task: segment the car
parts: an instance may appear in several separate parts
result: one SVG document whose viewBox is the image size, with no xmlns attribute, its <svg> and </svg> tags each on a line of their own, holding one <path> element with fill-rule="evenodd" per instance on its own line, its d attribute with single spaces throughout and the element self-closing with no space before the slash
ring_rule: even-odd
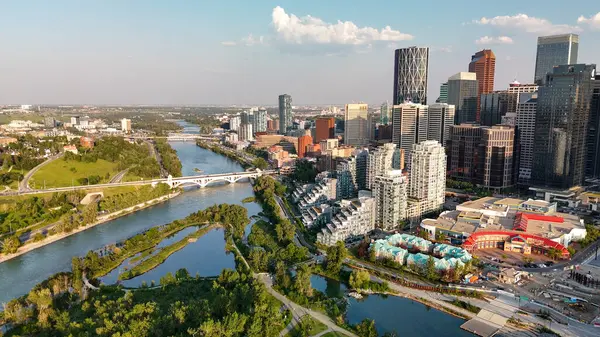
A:
<svg viewBox="0 0 600 337">
<path fill-rule="evenodd" d="M 554 265 L 554 262 L 552 261 L 547 261 L 545 264 L 548 266 L 550 266 Z"/>
</svg>

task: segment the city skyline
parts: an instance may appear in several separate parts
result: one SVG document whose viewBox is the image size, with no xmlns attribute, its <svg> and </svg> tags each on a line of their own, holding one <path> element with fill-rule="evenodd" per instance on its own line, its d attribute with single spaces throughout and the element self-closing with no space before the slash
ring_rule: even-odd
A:
<svg viewBox="0 0 600 337">
<path fill-rule="evenodd" d="M 2 12 L 8 14 L 3 22 L 8 27 L 18 27 L 2 38 L 5 53 L 1 62 L 0 104 L 64 104 L 229 105 L 240 104 L 277 105 L 275 95 L 287 91 L 298 104 L 340 104 L 361 100 L 373 105 L 392 100 L 394 49 L 414 46 L 430 48 L 427 96 L 433 101 L 438 97 L 440 84 L 453 74 L 466 70 L 470 56 L 482 49 L 492 49 L 497 57 L 495 90 L 505 89 L 513 79 L 528 84 L 534 76 L 537 37 L 572 32 L 580 36 L 578 63 L 599 63 L 600 46 L 593 43 L 600 35 L 600 6 L 590 0 L 580 0 L 566 8 L 546 2 L 547 6 L 513 1 L 459 6 L 455 3 L 431 3 L 438 9 L 428 14 L 429 24 L 417 15 L 404 17 L 400 22 L 394 14 L 400 9 L 417 13 L 427 7 L 426 3 L 392 4 L 381 1 L 366 4 L 357 1 L 352 3 L 304 1 L 297 3 L 287 1 L 252 4 L 236 1 L 225 3 L 200 3 L 189 1 L 168 4 L 136 1 L 122 3 L 115 1 L 95 2 L 81 5 L 68 1 L 57 4 L 32 0 L 0 5 Z"/>
</svg>

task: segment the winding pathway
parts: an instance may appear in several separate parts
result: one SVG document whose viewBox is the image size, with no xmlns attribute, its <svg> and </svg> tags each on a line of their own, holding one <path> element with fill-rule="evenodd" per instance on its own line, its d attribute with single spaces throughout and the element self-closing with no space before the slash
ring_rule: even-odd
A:
<svg viewBox="0 0 600 337">
<path fill-rule="evenodd" d="M 22 192 L 31 190 L 29 187 L 29 181 L 31 178 L 39 169 L 53 161 L 63 156 L 65 154 L 61 152 L 61 153 L 58 154 L 50 157 L 46 160 L 35 167 L 28 172 L 26 174 L 23 179 L 20 183 L 18 188 L 19 192 Z"/>
</svg>

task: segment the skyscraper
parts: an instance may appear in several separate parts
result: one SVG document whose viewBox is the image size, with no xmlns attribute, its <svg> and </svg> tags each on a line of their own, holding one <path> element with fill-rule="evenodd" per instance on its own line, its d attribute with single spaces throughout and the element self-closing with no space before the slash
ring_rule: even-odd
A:
<svg viewBox="0 0 600 337">
<path fill-rule="evenodd" d="M 428 106 L 428 112 L 427 140 L 433 140 L 438 141 L 444 147 L 449 138 L 450 132 L 450 127 L 454 124 L 455 114 L 455 109 L 454 105 L 449 105 L 445 103 L 436 103 Z"/>
<path fill-rule="evenodd" d="M 476 121 L 480 123 L 480 115 L 481 107 L 480 100 L 482 94 L 486 94 L 492 92 L 494 88 L 495 66 L 496 59 L 494 54 L 490 49 L 485 49 L 478 52 L 473 55 L 469 64 L 469 72 L 476 73 L 476 78 L 478 82 L 478 86 L 477 99 L 478 99 L 477 106 Z"/>
<path fill-rule="evenodd" d="M 482 128 L 476 125 L 468 124 L 452 125 L 450 132 L 450 139 L 447 144 L 446 148 L 448 157 L 448 165 L 449 176 L 457 180 L 472 182 L 475 181 L 479 174 L 477 164 L 479 156 L 478 148 L 482 137 Z"/>
<path fill-rule="evenodd" d="M 252 124 L 248 123 L 242 123 L 239 128 L 238 133 L 238 137 L 239 141 L 249 141 L 253 140 L 253 131 Z"/>
<path fill-rule="evenodd" d="M 448 83 L 446 82 L 447 83 L 442 83 L 440 86 L 440 93 L 438 98 L 436 101 L 436 103 L 447 103 L 448 101 Z"/>
<path fill-rule="evenodd" d="M 348 145 L 359 146 L 363 146 L 369 143 L 367 122 L 368 114 L 368 105 L 363 103 L 357 104 L 346 104 L 345 109 L 345 120 L 344 139 L 344 143 Z"/>
<path fill-rule="evenodd" d="M 488 188 L 503 189 L 513 186 L 513 180 L 514 172 L 513 168 L 514 158 L 514 143 L 515 135 L 513 126 L 496 125 L 491 127 L 482 127 L 481 151 L 479 157 L 480 175 L 476 181 L 476 183 Z"/>
<path fill-rule="evenodd" d="M 358 192 L 357 179 L 357 164 L 356 157 L 352 156 L 354 157 L 345 158 L 338 161 L 336 167 L 337 186 L 336 187 L 337 199 L 347 199 L 356 197 Z"/>
<path fill-rule="evenodd" d="M 238 131 L 241 123 L 241 117 L 239 116 L 233 116 L 229 118 L 229 129 L 233 131 Z"/>
<path fill-rule="evenodd" d="M 259 108 L 258 110 L 254 112 L 253 129 L 254 132 L 263 132 L 267 131 L 267 110 L 264 108 Z"/>
<path fill-rule="evenodd" d="M 501 123 L 503 115 L 504 117 L 508 110 L 508 91 L 496 91 L 494 92 L 486 93 L 480 95 L 480 118 L 479 123 L 482 125 L 491 126 L 496 125 Z"/>
<path fill-rule="evenodd" d="M 425 214 L 439 209 L 443 206 L 445 199 L 446 177 L 446 155 L 443 147 L 436 141 L 425 141 L 417 144 L 413 144 L 411 159 L 408 195 L 409 197 L 418 201 L 420 205 L 420 213 Z"/>
<path fill-rule="evenodd" d="M 593 87 L 593 93 L 587 133 L 587 139 L 586 168 L 586 176 L 597 178 L 600 177 L 600 75 L 596 75 Z"/>
<path fill-rule="evenodd" d="M 475 73 L 467 72 L 461 72 L 451 76 L 448 80 L 448 104 L 454 105 L 456 110 L 455 117 L 455 124 L 459 124 L 469 122 L 476 122 L 477 106 L 477 102 L 478 82 Z"/>
<path fill-rule="evenodd" d="M 335 132 L 335 119 L 332 117 L 321 117 L 316 120 L 316 132 L 315 143 L 318 143 L 323 140 L 334 138 Z"/>
<path fill-rule="evenodd" d="M 533 163 L 533 145 L 534 141 L 537 101 L 537 92 L 533 93 L 520 93 L 519 96 L 520 101 L 517 105 L 516 112 L 516 124 L 518 132 L 518 139 L 519 149 L 518 153 L 519 157 L 518 162 L 519 166 L 518 177 L 518 182 L 521 184 L 528 185 L 530 180 Z"/>
<path fill-rule="evenodd" d="M 393 129 L 392 134 L 392 142 L 397 145 L 400 149 L 404 150 L 406 162 L 410 163 L 410 152 L 412 149 L 412 145 L 421 141 L 427 140 L 428 120 L 428 105 L 406 103 L 404 104 L 394 105 L 392 109 L 392 125 Z"/>
<path fill-rule="evenodd" d="M 532 182 L 535 186 L 558 189 L 566 189 L 583 184 L 585 165 L 585 146 L 595 74 L 595 65 L 578 64 L 574 65 L 562 65 L 554 67 L 553 72 L 546 76 L 545 86 L 539 88 L 535 126 L 535 134 L 533 150 L 533 159 Z"/>
<path fill-rule="evenodd" d="M 538 91 L 538 85 L 534 84 L 521 84 L 517 81 L 513 81 L 509 86 L 507 90 L 508 94 L 508 98 L 507 113 L 517 113 L 517 104 L 523 100 L 520 99 L 520 95 L 526 93 L 533 93 Z"/>
<path fill-rule="evenodd" d="M 376 226 L 384 230 L 391 230 L 399 226 L 400 221 L 406 218 L 407 194 L 407 188 L 408 184 L 406 179 L 401 170 L 391 170 L 374 178 L 373 187 L 373 196 L 376 200 L 375 207 L 375 222 Z"/>
<path fill-rule="evenodd" d="M 288 94 L 284 94 L 279 96 L 279 128 L 280 133 L 285 135 L 288 129 L 292 127 L 293 123 L 292 101 L 292 97 Z"/>
<path fill-rule="evenodd" d="M 386 101 L 381 105 L 380 112 L 380 124 L 383 125 L 388 125 L 391 121 L 391 108 L 390 104 Z"/>
<path fill-rule="evenodd" d="M 307 150 L 307 146 L 312 144 L 313 142 L 312 137 L 309 135 L 305 135 L 298 137 L 298 151 L 297 149 L 298 158 L 304 158 Z"/>
<path fill-rule="evenodd" d="M 368 157 L 367 175 L 367 179 L 366 188 L 372 190 L 375 177 L 382 175 L 386 172 L 393 169 L 393 164 L 394 158 L 396 151 L 396 144 L 392 143 L 386 143 L 369 152 Z"/>
<path fill-rule="evenodd" d="M 564 34 L 562 35 L 558 35 L 538 37 L 537 46 L 536 62 L 534 79 L 534 83 L 541 85 L 545 84 L 546 76 L 547 74 L 552 72 L 554 66 L 576 64 L 578 57 L 579 36 L 575 34 Z"/>
<path fill-rule="evenodd" d="M 414 103 L 427 104 L 427 89 L 428 67 L 429 48 L 416 47 L 411 47 L 399 49 L 395 50 L 394 75 L 394 85 L 393 104 L 395 105 L 404 103 L 406 101 L 410 101 Z"/>
</svg>

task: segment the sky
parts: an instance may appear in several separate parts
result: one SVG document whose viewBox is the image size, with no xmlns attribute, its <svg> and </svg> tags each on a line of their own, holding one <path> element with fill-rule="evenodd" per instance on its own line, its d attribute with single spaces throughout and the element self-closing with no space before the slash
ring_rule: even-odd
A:
<svg viewBox="0 0 600 337">
<path fill-rule="evenodd" d="M 375 105 L 392 100 L 394 49 L 413 46 L 430 47 L 428 100 L 433 101 L 438 97 L 440 84 L 453 74 L 467 70 L 471 55 L 481 49 L 492 49 L 497 57 L 495 90 L 505 89 L 514 79 L 526 84 L 533 80 L 537 36 L 574 32 L 580 35 L 579 63 L 600 63 L 600 0 L 534 0 L 524 1 L 422 0 L 418 1 L 362 0 L 163 0 L 2 0 L 0 4 L 0 104 L 144 104 L 189 105 L 225 104 L 276 105 L 278 94 L 292 94 L 294 105 L 364 102 Z"/>
</svg>

